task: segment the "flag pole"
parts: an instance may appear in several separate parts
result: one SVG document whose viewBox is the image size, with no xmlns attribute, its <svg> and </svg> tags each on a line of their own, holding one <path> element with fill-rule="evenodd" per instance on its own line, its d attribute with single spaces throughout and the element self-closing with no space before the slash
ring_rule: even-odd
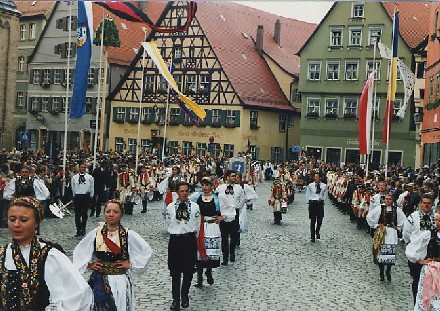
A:
<svg viewBox="0 0 440 311">
<path fill-rule="evenodd" d="M 371 129 L 371 139 L 370 152 L 368 156 L 367 155 L 366 175 L 368 175 L 369 169 L 369 163 L 370 161 L 371 163 L 374 158 L 374 149 L 375 127 L 375 121 L 376 113 L 378 110 L 376 99 L 377 99 L 376 95 L 377 87 L 375 82 L 378 68 L 377 66 L 376 59 L 376 50 L 377 42 L 374 43 L 373 58 L 373 70 L 375 71 L 374 76 L 372 83 L 373 93 L 373 112 L 371 116 L 372 120 L 371 119 L 372 124 Z"/>
<path fill-rule="evenodd" d="M 166 139 L 167 121 L 169 104 L 170 90 L 170 86 L 168 82 L 167 85 L 167 97 L 165 115 L 164 133 L 162 147 L 161 161 L 163 162 L 165 155 L 165 143 Z M 171 68 L 173 64 L 173 53 L 171 56 L 171 62 L 169 70 L 172 75 Z"/>
<path fill-rule="evenodd" d="M 65 99 L 66 99 L 64 112 L 65 116 L 64 125 L 64 136 L 63 157 L 63 173 L 64 171 L 63 182 L 62 195 L 65 196 L 66 174 L 67 152 L 68 117 L 69 105 L 70 79 L 70 68 L 71 46 L 71 36 L 72 14 L 72 6 L 74 2 L 72 0 L 69 4 L 69 16 L 68 39 L 68 44 L 69 48 L 67 50 L 67 59 L 66 82 L 67 80 L 66 87 L 66 95 Z"/>
<path fill-rule="evenodd" d="M 139 154 L 140 134 L 141 117 L 142 109 L 142 105 L 144 89 L 144 78 L 145 74 L 144 70 L 145 68 L 145 50 L 142 46 L 143 50 L 142 67 L 141 88 L 141 92 L 139 102 L 138 126 L 137 132 L 136 151 L 136 158 L 135 163 L 136 161 L 135 168 L 135 175 L 137 176 L 138 167 L 139 159 Z"/>
<path fill-rule="evenodd" d="M 100 113 L 100 109 L 102 109 L 101 104 L 101 99 L 100 95 L 101 93 L 102 81 L 101 77 L 102 73 L 102 63 L 104 43 L 105 26 L 104 7 L 102 8 L 102 12 L 103 20 L 102 18 L 101 36 L 101 40 L 100 57 L 99 61 L 98 84 L 98 93 L 96 107 L 95 126 L 94 149 L 94 154 L 93 169 L 95 169 L 97 165 L 97 151 L 99 127 L 98 125 Z"/>
</svg>

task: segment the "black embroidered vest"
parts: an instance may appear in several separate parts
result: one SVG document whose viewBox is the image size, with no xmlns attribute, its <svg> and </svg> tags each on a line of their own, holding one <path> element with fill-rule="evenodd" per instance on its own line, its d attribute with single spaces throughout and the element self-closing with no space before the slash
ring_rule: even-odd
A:
<svg viewBox="0 0 440 311">
<path fill-rule="evenodd" d="M 34 182 L 34 178 L 22 179 L 21 177 L 17 177 L 15 181 L 15 197 L 20 197 L 29 196 L 33 197 L 35 196 L 35 192 L 33 184 Z"/>
</svg>

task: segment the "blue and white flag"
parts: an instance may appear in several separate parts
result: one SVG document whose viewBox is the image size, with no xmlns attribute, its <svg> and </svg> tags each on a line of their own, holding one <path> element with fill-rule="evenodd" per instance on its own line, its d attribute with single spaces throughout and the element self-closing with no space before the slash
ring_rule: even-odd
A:
<svg viewBox="0 0 440 311">
<path fill-rule="evenodd" d="M 90 1 L 82 1 L 78 1 L 78 18 L 77 45 L 75 77 L 73 89 L 70 113 L 70 118 L 81 118 L 85 112 L 85 104 L 88 81 L 88 74 L 91 60 L 92 44 L 92 39 L 91 35 L 93 27 L 92 2 Z"/>
</svg>

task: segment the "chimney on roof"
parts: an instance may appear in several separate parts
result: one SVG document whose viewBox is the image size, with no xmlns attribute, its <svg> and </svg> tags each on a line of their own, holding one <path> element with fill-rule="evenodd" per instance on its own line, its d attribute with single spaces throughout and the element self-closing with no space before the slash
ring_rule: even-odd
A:
<svg viewBox="0 0 440 311">
<path fill-rule="evenodd" d="M 280 42 L 281 30 L 281 24 L 279 19 L 277 19 L 275 23 L 274 35 L 274 39 L 277 45 L 281 46 Z"/>
<path fill-rule="evenodd" d="M 257 31 L 256 42 L 256 48 L 257 52 L 261 55 L 262 54 L 263 46 L 263 42 L 264 30 L 263 25 L 258 25 Z"/>
</svg>

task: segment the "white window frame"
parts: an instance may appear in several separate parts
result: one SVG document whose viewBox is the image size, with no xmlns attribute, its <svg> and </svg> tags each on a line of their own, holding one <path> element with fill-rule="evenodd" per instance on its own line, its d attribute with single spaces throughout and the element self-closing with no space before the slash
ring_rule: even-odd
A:
<svg viewBox="0 0 440 311">
<path fill-rule="evenodd" d="M 25 60 L 24 56 L 19 56 L 18 59 L 18 70 L 16 71 L 20 72 L 24 72 L 25 70 Z"/>
<path fill-rule="evenodd" d="M 349 113 L 355 113 L 356 117 L 358 115 L 359 101 L 359 99 L 354 97 L 347 97 L 345 98 L 344 99 L 344 115 L 345 115 Z M 355 105 L 351 105 L 354 103 L 355 103 Z"/>
<path fill-rule="evenodd" d="M 369 34 L 368 43 L 370 46 L 375 45 L 373 44 L 381 42 L 382 37 L 383 33 L 383 31 L 382 27 L 369 27 Z M 378 36 L 373 32 L 375 32 L 378 31 L 380 32 L 380 35 Z M 376 37 L 379 37 L 379 41 L 377 41 Z"/>
<path fill-rule="evenodd" d="M 43 69 L 42 84 L 49 85 L 51 82 L 51 70 L 49 69 Z"/>
<path fill-rule="evenodd" d="M 40 79 L 43 77 L 40 77 L 40 69 L 33 69 L 32 82 L 32 84 L 37 85 L 35 84 L 40 84 Z"/>
<path fill-rule="evenodd" d="M 158 87 L 157 89 L 158 91 L 167 92 L 168 88 L 168 85 L 166 80 L 163 76 L 159 76 L 158 83 Z"/>
<path fill-rule="evenodd" d="M 188 141 L 183 141 L 182 146 L 182 155 L 187 156 L 193 155 L 192 154 L 192 142 Z"/>
<path fill-rule="evenodd" d="M 362 29 L 357 27 L 355 27 L 349 29 L 349 46 L 354 47 L 354 46 L 357 47 L 362 46 Z M 356 37 L 355 35 L 356 33 Z"/>
<path fill-rule="evenodd" d="M 24 99 L 24 92 L 22 91 L 17 91 L 17 102 L 16 104 L 17 108 L 24 108 L 25 104 Z"/>
<path fill-rule="evenodd" d="M 199 156 L 205 156 L 206 154 L 207 148 L 207 144 L 205 143 L 197 142 L 196 145 L 196 155 Z"/>
<path fill-rule="evenodd" d="M 139 112 L 138 108 L 134 107 L 131 107 L 130 110 L 130 114 L 129 116 L 130 120 L 137 120 L 138 116 L 139 116 Z"/>
<path fill-rule="evenodd" d="M 226 125 L 231 126 L 235 126 L 235 120 L 236 116 L 235 115 L 235 111 L 233 110 L 226 110 Z"/>
<path fill-rule="evenodd" d="M 186 85 L 185 90 L 187 93 L 190 89 L 193 92 L 197 92 L 197 76 L 194 74 L 189 74 L 191 75 L 186 75 Z"/>
<path fill-rule="evenodd" d="M 182 46 L 175 46 L 174 49 L 174 58 L 178 59 L 182 58 Z"/>
<path fill-rule="evenodd" d="M 373 59 L 367 59 L 366 62 L 366 75 L 365 79 L 368 79 L 368 76 L 373 72 L 374 68 Z M 381 61 L 380 59 L 376 59 L 377 70 L 375 75 L 375 79 L 376 81 L 380 80 L 381 65 Z"/>
<path fill-rule="evenodd" d="M 128 138 L 128 152 L 136 153 L 137 145 L 137 139 L 135 138 Z"/>
<path fill-rule="evenodd" d="M 321 76 L 321 61 L 309 61 L 308 64 L 308 80 L 313 81 L 319 81 Z"/>
<path fill-rule="evenodd" d="M 152 141 L 149 139 L 141 139 L 141 147 L 142 153 L 147 153 L 147 154 L 151 153 L 152 145 Z"/>
<path fill-rule="evenodd" d="M 87 79 L 87 83 L 90 85 L 92 85 L 94 82 L 95 72 L 94 68 L 89 68 Z"/>
<path fill-rule="evenodd" d="M 64 69 L 54 69 L 53 72 L 53 83 L 54 85 L 58 85 L 61 84 L 62 70 Z"/>
<path fill-rule="evenodd" d="M 257 127 L 258 125 L 258 111 L 254 110 L 251 110 L 250 113 L 250 125 L 253 126 Z"/>
<path fill-rule="evenodd" d="M 218 143 L 213 143 L 209 145 L 211 146 L 210 151 L 211 156 L 216 157 L 220 156 L 220 149 L 221 151 L 220 144 Z"/>
<path fill-rule="evenodd" d="M 310 97 L 312 98 L 307 98 L 307 113 L 317 112 L 319 116 L 320 114 L 320 98 L 316 98 Z"/>
<path fill-rule="evenodd" d="M 353 81 L 358 80 L 359 74 L 358 76 L 359 66 L 359 60 L 346 60 L 345 63 L 345 80 L 349 81 Z M 356 70 L 352 70 L 353 69 L 348 67 L 351 66 L 352 66 L 354 65 L 356 66 Z M 348 70 L 349 68 L 350 70 Z"/>
<path fill-rule="evenodd" d="M 27 25 L 25 24 L 20 24 L 20 41 L 25 41 L 27 39 L 26 35 L 27 29 Z"/>
<path fill-rule="evenodd" d="M 325 101 L 325 114 L 334 114 L 338 115 L 339 113 L 339 99 L 337 98 L 326 98 Z M 335 104 L 337 105 L 334 105 Z"/>
<path fill-rule="evenodd" d="M 221 119 L 220 121 L 220 109 L 213 109 L 212 112 L 212 121 L 210 122 L 215 123 L 220 123 Z"/>
<path fill-rule="evenodd" d="M 352 2 L 352 18 L 364 18 L 365 14 L 365 4 L 363 3 L 358 2 L 354 2 L 353 4 Z M 358 13 L 362 12 L 361 13 L 361 14 Z"/>
<path fill-rule="evenodd" d="M 94 104 L 93 101 L 93 97 L 91 97 L 87 96 L 85 99 L 85 106 L 86 110 L 85 112 L 89 114 L 94 110 L 93 105 Z"/>
<path fill-rule="evenodd" d="M 391 60 L 388 60 L 387 63 L 387 81 L 389 81 L 390 77 L 390 64 Z M 400 71 L 397 65 L 397 76 L 396 81 L 399 81 L 403 80 L 401 78 Z"/>
<path fill-rule="evenodd" d="M 279 116 L 279 132 L 286 132 L 287 126 L 287 114 L 283 113 L 280 113 Z"/>
<path fill-rule="evenodd" d="M 281 161 L 282 156 L 281 151 L 282 153 L 281 147 L 273 147 L 274 162 L 278 162 Z"/>
<path fill-rule="evenodd" d="M 180 153 L 179 152 L 179 148 L 178 141 L 171 141 L 169 142 L 168 153 L 169 155 L 176 154 Z"/>
<path fill-rule="evenodd" d="M 327 61 L 326 65 L 327 73 L 326 78 L 327 76 L 327 80 L 334 81 L 335 81 L 339 80 L 340 74 L 339 76 L 340 68 L 340 61 L 335 61 L 331 60 L 333 61 Z M 334 70 L 330 71 L 330 66 L 335 66 L 333 65 L 337 65 L 337 69 L 336 71 Z M 330 76 L 331 73 L 331 78 Z"/>
<path fill-rule="evenodd" d="M 38 109 L 40 97 L 34 97 L 36 96 L 32 97 L 31 98 L 31 110 L 33 111 L 37 111 L 40 109 Z"/>
<path fill-rule="evenodd" d="M 41 97 L 41 112 L 48 112 L 50 108 L 50 106 L 49 108 L 50 98 L 48 97 Z"/>
<path fill-rule="evenodd" d="M 372 105 L 373 105 L 372 110 L 373 113 L 372 114 L 373 120 L 380 120 L 380 99 L 381 98 L 377 97 L 375 102 L 373 98 Z"/>
<path fill-rule="evenodd" d="M 142 116 L 143 120 L 154 120 L 154 116 L 155 112 L 153 107 L 152 109 L 151 107 L 149 108 L 143 108 L 142 112 Z M 150 117 L 153 116 L 153 118 Z"/>
<path fill-rule="evenodd" d="M 402 99 L 398 98 L 395 98 L 394 102 L 393 111 L 393 116 L 396 116 L 398 111 L 399 111 L 402 106 L 403 102 Z"/>
<path fill-rule="evenodd" d="M 200 75 L 200 88 L 199 86 L 200 92 L 209 92 L 210 88 L 210 76 L 208 75 Z"/>
<path fill-rule="evenodd" d="M 170 111 L 170 122 L 179 123 L 180 123 L 180 108 L 171 108 Z"/>
<path fill-rule="evenodd" d="M 330 43 L 329 43 L 331 47 L 340 47 L 342 46 L 343 34 L 343 29 L 339 27 L 335 27 L 330 29 Z M 338 32 L 340 35 L 339 37 L 335 36 Z"/>
<path fill-rule="evenodd" d="M 124 150 L 124 139 L 121 137 L 116 137 L 115 140 L 115 151 L 118 152 L 123 152 Z"/>
<path fill-rule="evenodd" d="M 116 112 L 116 118 L 119 119 L 120 119 L 124 120 L 125 118 L 125 107 L 117 107 Z"/>
<path fill-rule="evenodd" d="M 51 110 L 54 111 L 59 111 L 61 102 L 60 97 L 54 96 L 56 97 L 52 97 L 52 105 Z"/>
<path fill-rule="evenodd" d="M 36 24 L 34 23 L 30 23 L 29 26 L 29 40 L 35 40 L 36 38 Z"/>
<path fill-rule="evenodd" d="M 234 156 L 234 144 L 224 144 L 223 152 L 223 156 L 228 157 L 230 158 Z"/>
</svg>

